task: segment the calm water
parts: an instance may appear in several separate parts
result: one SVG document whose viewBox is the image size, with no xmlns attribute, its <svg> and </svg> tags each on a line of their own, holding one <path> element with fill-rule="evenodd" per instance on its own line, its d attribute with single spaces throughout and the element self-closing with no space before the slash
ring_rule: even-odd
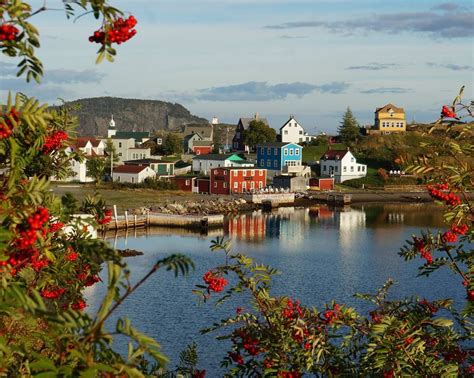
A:
<svg viewBox="0 0 474 378">
<path fill-rule="evenodd" d="M 199 330 L 233 313 L 237 306 L 246 307 L 245 299 L 238 297 L 218 308 L 209 303 L 200 305 L 191 291 L 196 283 L 200 283 L 204 272 L 224 261 L 223 254 L 209 251 L 210 242 L 218 235 L 233 239 L 233 250 L 246 253 L 257 261 L 279 269 L 282 273 L 275 278 L 273 293 L 300 299 L 304 304 L 320 306 L 332 299 L 354 306 L 361 311 L 368 311 L 370 307 L 364 302 L 354 299 L 352 294 L 358 292 L 373 292 L 389 278 L 394 278 L 397 283 L 390 292 L 393 298 L 417 294 L 429 299 L 452 297 L 462 304 L 464 294 L 458 277 L 448 271 L 437 272 L 430 278 L 416 277 L 420 259 L 407 263 L 396 254 L 407 238 L 421 229 L 437 229 L 443 226 L 439 208 L 426 205 L 386 205 L 381 206 L 353 207 L 343 211 L 335 211 L 325 207 L 306 209 L 284 208 L 272 213 L 257 213 L 238 216 L 230 220 L 223 230 L 212 231 L 213 235 L 203 236 L 175 230 L 155 230 L 147 235 L 132 235 L 109 240 L 119 248 L 130 248 L 144 251 L 144 256 L 127 258 L 134 282 L 143 276 L 157 260 L 171 253 L 185 253 L 193 259 L 197 269 L 186 278 L 176 278 L 168 272 L 159 272 L 147 282 L 117 311 L 117 315 L 129 317 L 137 328 L 160 341 L 164 351 L 171 359 L 170 368 L 175 366 L 179 352 L 193 340 L 199 344 L 200 366 L 207 369 L 209 376 L 220 376 L 219 363 L 226 345 L 214 340 L 215 334 L 199 336 Z M 88 293 L 89 311 L 94 311 L 104 292 L 104 284 L 96 284 Z M 106 282 L 106 271 L 102 277 Z"/>
</svg>

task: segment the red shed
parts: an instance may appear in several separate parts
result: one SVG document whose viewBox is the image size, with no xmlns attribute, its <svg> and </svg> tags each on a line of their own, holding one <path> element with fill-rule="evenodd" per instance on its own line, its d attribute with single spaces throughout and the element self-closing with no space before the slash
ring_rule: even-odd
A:
<svg viewBox="0 0 474 378">
<path fill-rule="evenodd" d="M 322 190 L 330 190 L 334 189 L 334 178 L 310 178 L 309 181 L 309 185 L 311 189 Z"/>
<path fill-rule="evenodd" d="M 193 188 L 197 187 L 197 183 L 196 182 L 197 176 L 176 176 L 169 179 L 173 182 L 174 182 L 179 190 L 189 192 L 198 191 Z"/>
<path fill-rule="evenodd" d="M 266 169 L 261 169 L 250 167 L 221 167 L 217 168 L 211 169 L 210 184 L 210 190 L 212 194 L 223 194 L 242 193 L 260 189 L 266 187 L 266 183 L 267 173 Z"/>
<path fill-rule="evenodd" d="M 207 177 L 203 178 L 198 178 L 196 179 L 198 191 L 198 193 L 210 194 L 210 179 Z"/>
<path fill-rule="evenodd" d="M 192 151 L 197 155 L 204 155 L 212 153 L 213 148 L 213 144 L 212 141 L 194 141 L 193 144 Z"/>
</svg>

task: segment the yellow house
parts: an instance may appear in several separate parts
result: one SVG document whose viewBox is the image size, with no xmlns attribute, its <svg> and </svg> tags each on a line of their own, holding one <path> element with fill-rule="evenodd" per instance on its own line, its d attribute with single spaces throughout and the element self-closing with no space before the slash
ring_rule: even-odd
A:
<svg viewBox="0 0 474 378">
<path fill-rule="evenodd" d="M 376 109 L 375 114 L 375 129 L 379 130 L 383 133 L 398 132 L 406 132 L 406 122 L 404 109 L 397 107 L 392 104 L 388 104 L 383 107 Z"/>
</svg>

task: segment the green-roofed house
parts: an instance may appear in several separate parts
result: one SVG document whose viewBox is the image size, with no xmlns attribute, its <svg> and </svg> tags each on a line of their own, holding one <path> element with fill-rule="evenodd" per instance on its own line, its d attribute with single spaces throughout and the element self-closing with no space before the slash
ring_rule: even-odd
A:
<svg viewBox="0 0 474 378">
<path fill-rule="evenodd" d="M 254 163 L 245 159 L 242 155 L 235 153 L 231 154 L 216 154 L 198 155 L 193 158 L 192 168 L 193 172 L 208 175 L 212 168 L 221 167 L 253 167 Z"/>
</svg>

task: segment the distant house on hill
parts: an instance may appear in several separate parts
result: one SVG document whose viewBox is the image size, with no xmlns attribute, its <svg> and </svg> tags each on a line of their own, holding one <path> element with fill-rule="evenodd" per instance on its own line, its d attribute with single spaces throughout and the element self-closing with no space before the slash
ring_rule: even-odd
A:
<svg viewBox="0 0 474 378">
<path fill-rule="evenodd" d="M 279 138 L 281 142 L 300 143 L 304 143 L 309 142 L 317 136 L 312 136 L 307 133 L 304 129 L 296 120 L 292 114 L 290 117 L 280 129 L 280 134 Z"/>
<path fill-rule="evenodd" d="M 213 125 L 209 124 L 189 124 L 184 127 L 183 134 L 186 136 L 194 134 L 199 134 L 199 135 L 202 139 L 200 140 L 212 141 L 214 136 Z"/>
<path fill-rule="evenodd" d="M 253 118 L 240 118 L 236 127 L 235 132 L 232 143 L 232 149 L 235 151 L 241 151 L 250 152 L 250 147 L 254 147 L 245 145 L 244 140 L 244 131 L 248 129 L 252 121 L 261 121 L 269 126 L 268 122 L 266 118 L 260 118 L 257 112 Z"/>
<path fill-rule="evenodd" d="M 348 150 L 329 150 L 324 153 L 320 160 L 321 170 L 321 177 L 333 177 L 336 183 L 341 183 L 348 180 L 365 177 L 367 173 L 367 166 L 364 164 L 358 164 L 353 154 Z"/>
<path fill-rule="evenodd" d="M 255 165 L 253 163 L 240 156 L 237 154 L 208 154 L 206 155 L 198 155 L 193 158 L 192 168 L 193 172 L 200 173 L 205 175 L 209 175 L 211 168 L 222 167 L 252 167 Z"/>
<path fill-rule="evenodd" d="M 402 132 L 406 132 L 406 123 L 405 112 L 403 108 L 400 108 L 392 104 L 388 104 L 380 108 L 377 108 L 375 112 L 375 120 L 374 129 L 382 133 Z"/>
</svg>

